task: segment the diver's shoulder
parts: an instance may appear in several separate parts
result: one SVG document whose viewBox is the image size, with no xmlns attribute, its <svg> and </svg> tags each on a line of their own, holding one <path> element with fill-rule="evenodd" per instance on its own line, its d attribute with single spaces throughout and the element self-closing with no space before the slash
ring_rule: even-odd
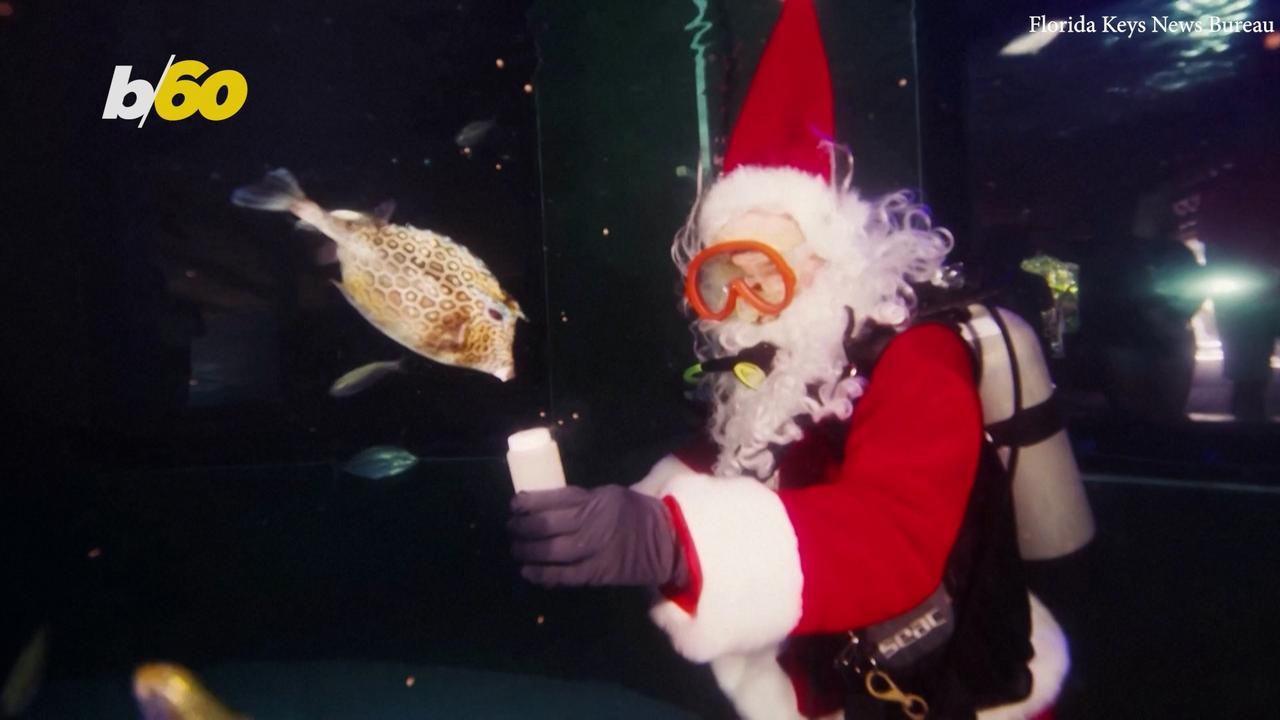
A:
<svg viewBox="0 0 1280 720">
<path fill-rule="evenodd" d="M 883 362 L 893 361 L 906 364 L 936 367 L 940 365 L 953 366 L 958 369 L 968 369 L 971 362 L 968 345 L 961 336 L 957 328 L 947 323 L 935 321 L 926 321 L 909 327 L 901 332 L 888 343 L 883 355 Z"/>
</svg>

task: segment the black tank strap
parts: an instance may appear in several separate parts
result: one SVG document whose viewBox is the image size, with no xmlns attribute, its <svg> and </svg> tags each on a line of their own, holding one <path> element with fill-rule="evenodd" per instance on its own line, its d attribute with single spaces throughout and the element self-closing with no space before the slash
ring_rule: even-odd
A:
<svg viewBox="0 0 1280 720">
<path fill-rule="evenodd" d="M 868 321 L 855 338 L 853 334 L 854 317 L 850 309 L 848 313 L 848 323 L 845 335 L 845 351 L 849 369 L 854 369 L 859 377 L 870 378 L 879 359 L 889 343 L 901 332 L 891 327 Z M 941 324 L 960 334 L 960 327 L 971 318 L 966 306 L 956 303 L 950 303 L 945 305 L 922 310 L 911 322 L 907 328 L 929 323 Z M 980 383 L 983 369 L 981 353 L 969 343 L 964 342 L 972 362 L 975 385 Z"/>
<path fill-rule="evenodd" d="M 986 426 L 986 432 L 991 436 L 993 444 L 999 447 L 1028 447 L 1049 438 L 1064 428 L 1059 401 L 1055 391 L 1050 397 L 1034 406 L 1021 409 L 1006 419 Z"/>
<path fill-rule="evenodd" d="M 1023 412 L 1022 403 L 1022 384 L 1019 364 L 1011 335 L 1004 320 L 997 307 L 991 304 L 985 304 L 986 308 L 999 329 L 1006 348 L 1012 378 L 1013 402 L 1013 412 L 1012 417 L 1016 417 Z M 1019 446 L 1013 444 L 1006 464 L 1008 477 L 1014 478 L 1019 452 Z"/>
</svg>

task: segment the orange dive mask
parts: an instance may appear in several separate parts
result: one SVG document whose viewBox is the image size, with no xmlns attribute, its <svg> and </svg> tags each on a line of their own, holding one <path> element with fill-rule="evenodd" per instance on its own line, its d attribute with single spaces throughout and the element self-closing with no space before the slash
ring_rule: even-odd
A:
<svg viewBox="0 0 1280 720">
<path fill-rule="evenodd" d="M 739 297 L 763 315 L 777 316 L 789 305 L 793 297 L 796 280 L 795 273 L 777 250 L 764 243 L 753 240 L 736 240 L 716 244 L 697 254 L 688 266 L 685 288 L 685 295 L 692 308 L 702 319 L 718 321 L 727 318 L 734 310 Z"/>
</svg>

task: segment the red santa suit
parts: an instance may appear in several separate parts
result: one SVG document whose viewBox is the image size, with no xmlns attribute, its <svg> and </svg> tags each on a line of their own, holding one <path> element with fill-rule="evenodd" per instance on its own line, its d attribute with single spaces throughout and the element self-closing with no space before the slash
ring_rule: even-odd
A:
<svg viewBox="0 0 1280 720">
<path fill-rule="evenodd" d="M 814 687 L 788 662 L 801 637 L 863 628 L 906 612 L 937 589 L 962 522 L 978 466 L 984 421 L 968 348 L 952 328 L 927 324 L 905 330 L 887 345 L 868 384 L 854 406 L 841 453 L 811 429 L 782 452 L 775 486 L 752 477 L 710 474 L 710 457 L 685 452 L 662 459 L 634 489 L 662 498 L 673 516 L 691 578 L 685 588 L 668 588 L 650 614 L 686 659 L 710 663 L 718 682 L 745 719 L 819 717 L 838 712 L 839 698 Z M 762 210 L 792 218 L 817 256 L 855 264 L 894 263 L 892 244 L 855 250 L 842 246 L 850 235 L 830 228 L 885 224 L 870 204 L 831 184 L 830 147 L 822 148 L 814 135 L 831 137 L 832 121 L 829 75 L 811 0 L 787 0 L 730 141 L 723 178 L 712 186 L 696 214 L 695 240 L 744 211 Z M 1067 669 L 1065 640 L 1049 612 L 1032 597 L 1032 694 L 1016 704 L 983 710 L 979 718 L 1035 718 L 1051 707 Z M 899 305 L 868 300 L 871 318 L 888 327 L 906 322 Z"/>
<path fill-rule="evenodd" d="M 817 695 L 798 671 L 789 676 L 783 668 L 788 638 L 861 628 L 900 614 L 928 596 L 940 583 L 949 550 L 957 534 L 977 466 L 982 433 L 981 411 L 968 352 L 954 331 L 939 325 L 923 325 L 904 332 L 889 344 L 851 419 L 843 461 L 836 461 L 823 439 L 811 430 L 783 458 L 776 492 L 754 478 L 715 477 L 697 470 L 707 459 L 687 453 L 662 459 L 635 489 L 662 497 L 672 511 L 692 575 L 688 588 L 667 595 L 652 611 L 653 620 L 669 634 L 677 650 L 691 661 L 710 662 L 719 684 L 746 718 L 819 717 L 837 710 L 839 698 Z M 1045 608 L 1032 600 L 1033 694 L 1020 704 L 983 711 L 980 718 L 1032 718 L 1051 705 L 1066 670 L 1066 648 L 1061 632 Z"/>
</svg>

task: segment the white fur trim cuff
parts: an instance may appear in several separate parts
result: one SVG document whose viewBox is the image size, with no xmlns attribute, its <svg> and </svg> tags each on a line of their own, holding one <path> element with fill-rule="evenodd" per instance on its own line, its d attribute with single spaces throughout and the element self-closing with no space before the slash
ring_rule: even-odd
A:
<svg viewBox="0 0 1280 720">
<path fill-rule="evenodd" d="M 679 474 L 694 472 L 690 467 L 673 455 L 668 454 L 657 462 L 646 476 L 638 482 L 630 486 L 631 490 L 653 497 L 658 497 L 669 480 Z"/>
<path fill-rule="evenodd" d="M 801 618 L 803 581 L 796 535 L 781 501 L 776 494 L 757 481 L 749 478 L 718 478 L 689 472 L 672 477 L 662 493 L 675 499 L 686 522 L 702 572 L 702 585 L 695 615 L 691 615 L 669 600 L 663 600 L 651 610 L 652 620 L 670 635 L 677 651 L 693 662 L 706 662 L 723 654 L 748 652 L 774 646 L 786 638 Z"/>
<path fill-rule="evenodd" d="M 743 720 L 804 720 L 799 711 L 793 683 L 776 659 L 779 648 L 771 647 L 745 654 L 733 654 L 721 656 L 711 662 L 711 667 L 718 684 L 732 703 Z"/>
</svg>

